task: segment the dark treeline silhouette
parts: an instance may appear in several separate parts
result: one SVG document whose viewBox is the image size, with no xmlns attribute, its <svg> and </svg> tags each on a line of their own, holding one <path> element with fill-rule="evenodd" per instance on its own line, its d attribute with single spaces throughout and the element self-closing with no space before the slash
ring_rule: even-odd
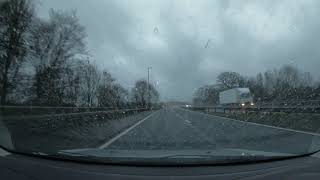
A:
<svg viewBox="0 0 320 180">
<path fill-rule="evenodd" d="M 98 68 L 90 54 L 88 53 L 86 41 L 87 36 L 85 27 L 81 25 L 75 11 L 62 11 L 50 9 L 49 14 L 49 20 L 38 18 L 35 11 L 36 1 L 28 0 L 8 0 L 0 4 L 0 105 L 22 105 L 45 106 L 75 106 L 98 107 L 127 108 L 125 107 L 146 107 L 148 102 L 154 104 L 158 102 L 159 98 L 159 94 L 155 88 L 150 84 L 143 80 L 136 82 L 136 87 L 131 90 L 131 92 L 123 87 L 105 70 Z M 146 94 L 150 89 L 150 97 Z"/>
<path fill-rule="evenodd" d="M 217 79 L 216 84 L 212 85 L 206 85 L 197 89 L 194 93 L 193 98 L 193 103 L 196 105 L 219 105 L 219 92 L 232 88 L 239 87 L 248 87 L 252 93 L 255 102 L 273 102 L 277 101 L 286 102 L 301 101 L 320 100 L 320 86 L 319 82 L 315 81 L 309 72 L 303 72 L 296 67 L 289 65 L 284 65 L 277 69 L 269 70 L 263 73 L 256 74 L 256 77 L 245 77 L 235 72 L 224 72 L 218 75 Z"/>
</svg>

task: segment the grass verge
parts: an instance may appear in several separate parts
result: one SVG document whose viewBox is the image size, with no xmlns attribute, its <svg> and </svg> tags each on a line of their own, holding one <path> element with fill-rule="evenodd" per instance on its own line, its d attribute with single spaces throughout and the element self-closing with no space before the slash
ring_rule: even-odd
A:
<svg viewBox="0 0 320 180">
<path fill-rule="evenodd" d="M 230 118 L 233 119 L 247 122 L 251 122 L 261 124 L 279 127 L 303 131 L 312 132 L 314 133 L 319 132 L 320 126 L 320 114 L 312 113 L 294 113 L 272 112 L 250 112 L 244 113 L 240 112 L 228 113 L 210 112 L 206 112 L 206 113 L 217 116 Z"/>
</svg>

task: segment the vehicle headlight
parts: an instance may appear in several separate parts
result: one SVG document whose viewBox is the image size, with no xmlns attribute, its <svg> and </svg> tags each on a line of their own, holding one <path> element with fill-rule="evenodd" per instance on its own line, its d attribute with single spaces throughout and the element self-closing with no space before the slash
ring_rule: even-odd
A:
<svg viewBox="0 0 320 180">
<path fill-rule="evenodd" d="M 245 103 L 243 103 L 240 105 L 245 106 Z"/>
<path fill-rule="evenodd" d="M 253 106 L 254 106 L 254 103 L 252 101 L 250 105 Z"/>
</svg>

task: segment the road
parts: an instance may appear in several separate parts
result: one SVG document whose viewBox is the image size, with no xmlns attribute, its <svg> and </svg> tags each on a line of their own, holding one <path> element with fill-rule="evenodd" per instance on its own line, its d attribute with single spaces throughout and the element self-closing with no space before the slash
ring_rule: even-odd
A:
<svg viewBox="0 0 320 180">
<path fill-rule="evenodd" d="M 152 114 L 112 139 L 107 141 L 99 147 L 102 149 L 129 150 L 189 150 L 194 149 L 201 150 L 225 148 L 233 148 L 273 152 L 290 153 L 304 153 L 308 151 L 311 145 L 320 147 L 320 136 L 316 134 L 306 133 L 271 127 L 228 119 L 192 111 L 185 110 L 180 108 L 164 108 Z"/>
</svg>

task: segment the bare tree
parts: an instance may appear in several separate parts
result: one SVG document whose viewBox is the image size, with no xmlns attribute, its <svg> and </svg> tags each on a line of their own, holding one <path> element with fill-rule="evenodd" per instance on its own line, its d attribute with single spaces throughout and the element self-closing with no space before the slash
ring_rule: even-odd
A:
<svg viewBox="0 0 320 180">
<path fill-rule="evenodd" d="M 245 78 L 244 82 L 245 80 L 244 86 L 249 88 L 251 92 L 253 95 L 253 97 L 256 102 L 260 101 L 265 100 L 266 96 L 264 84 L 264 79 L 262 73 L 257 73 L 259 74 L 255 77 L 253 77 Z"/>
<path fill-rule="evenodd" d="M 150 95 L 151 103 L 157 103 L 159 100 L 159 93 L 152 84 L 147 84 L 149 83 L 145 80 L 140 80 L 135 83 L 135 87 L 133 88 L 132 89 L 132 98 L 136 105 L 142 107 L 147 107 L 149 94 L 150 92 Z M 149 93 L 148 92 L 149 90 Z"/>
<path fill-rule="evenodd" d="M 204 86 L 199 88 L 194 92 L 193 97 L 193 104 L 196 105 L 201 105 L 199 106 L 206 105 L 215 105 L 219 104 L 219 94 L 222 89 L 219 85 L 206 85 Z"/>
<path fill-rule="evenodd" d="M 311 92 L 307 89 L 313 88 L 314 84 L 310 73 L 302 72 L 297 68 L 290 65 L 284 65 L 278 69 L 270 70 L 264 73 L 264 95 L 267 99 L 272 100 L 284 100 L 306 98 L 307 94 L 306 91 Z"/>
<path fill-rule="evenodd" d="M 97 97 L 97 89 L 98 89 L 101 77 L 101 75 L 96 65 L 92 64 L 91 65 L 89 61 L 88 62 L 83 64 L 81 68 L 81 81 L 82 85 L 81 86 L 81 90 L 82 98 L 85 103 L 85 105 L 90 107 L 93 106 L 94 102 Z"/>
<path fill-rule="evenodd" d="M 115 79 L 106 71 L 104 71 L 101 80 L 100 84 L 97 90 L 98 105 L 101 107 L 120 108 L 124 108 L 128 102 L 128 91 L 119 84 L 115 83 Z"/>
<path fill-rule="evenodd" d="M 206 105 L 213 104 L 217 102 L 218 92 L 227 89 L 235 87 L 249 87 L 253 95 L 255 101 L 286 101 L 290 104 L 290 101 L 305 100 L 311 100 L 320 98 L 319 95 L 319 87 L 313 79 L 312 75 L 308 72 L 303 72 L 296 67 L 289 65 L 284 65 L 279 68 L 267 71 L 263 73 L 258 73 L 256 77 L 249 77 L 243 78 L 240 74 L 233 72 L 226 72 L 222 73 L 218 76 L 217 81 L 221 87 L 215 90 L 211 88 L 215 86 L 209 86 L 207 85 L 199 88 L 194 94 L 193 100 L 194 104 L 199 105 Z"/>
<path fill-rule="evenodd" d="M 114 83 L 102 86 L 99 86 L 98 90 L 98 94 L 99 106 L 103 107 L 118 108 L 124 108 L 127 102 L 128 91 L 125 89 L 119 84 L 112 84 Z"/>
<path fill-rule="evenodd" d="M 243 86 L 244 80 L 242 76 L 238 73 L 234 72 L 224 72 L 220 74 L 219 74 L 217 78 L 217 82 L 222 85 L 224 89 L 228 89 L 236 87 L 240 87 Z"/>
<path fill-rule="evenodd" d="M 0 93 L 1 100 L 0 103 L 2 105 L 6 104 L 7 100 L 8 92 L 9 88 L 13 86 L 15 78 L 24 59 L 25 54 L 26 55 L 28 46 L 26 38 L 34 12 L 32 3 L 28 0 L 9 0 L 1 4 L 0 7 L 0 48 L 2 52 L 0 56 Z"/>
<path fill-rule="evenodd" d="M 39 21 L 33 33 L 34 42 L 33 43 L 34 57 L 33 63 L 36 71 L 34 87 L 36 94 L 36 98 L 39 102 L 52 105 L 63 104 L 65 100 L 69 98 L 69 93 L 72 92 L 70 88 L 74 90 L 73 84 L 78 86 L 79 81 L 79 77 L 71 76 L 75 78 L 70 79 L 71 75 L 76 73 L 72 72 L 77 67 L 77 63 L 82 57 L 87 55 L 85 41 L 86 35 L 84 27 L 80 25 L 75 12 L 65 12 L 50 10 L 50 18 L 49 22 Z"/>
</svg>

